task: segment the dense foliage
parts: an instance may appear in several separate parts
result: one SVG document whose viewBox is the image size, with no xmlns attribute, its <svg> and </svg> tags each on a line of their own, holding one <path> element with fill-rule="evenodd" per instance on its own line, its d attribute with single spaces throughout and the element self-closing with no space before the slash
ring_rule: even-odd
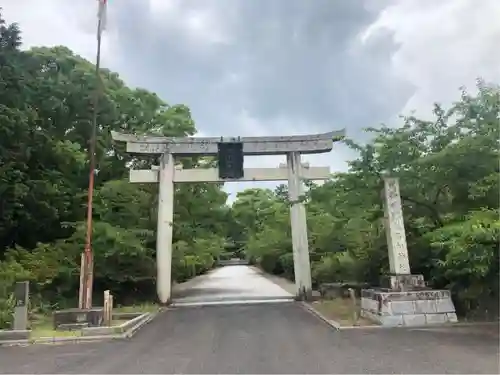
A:
<svg viewBox="0 0 500 375">
<path fill-rule="evenodd" d="M 367 144 L 346 143 L 359 152 L 359 157 L 351 161 L 347 172 L 336 174 L 322 186 L 309 183 L 306 196 L 313 279 L 315 283 L 340 280 L 378 282 L 379 275 L 387 272 L 388 264 L 380 195 L 382 171 L 387 170 L 400 177 L 409 250 L 413 273 L 422 273 L 433 287 L 451 287 L 462 311 L 498 307 L 499 221 L 499 153 L 500 89 L 480 82 L 477 95 L 463 94 L 461 100 L 447 111 L 436 105 L 434 121 L 422 121 L 412 117 L 403 118 L 403 127 L 368 129 L 374 140 Z M 31 280 L 32 304 L 38 309 L 50 309 L 76 305 L 80 255 L 84 245 L 89 165 L 88 152 L 93 106 L 92 97 L 98 84 L 92 64 L 64 47 L 36 48 L 22 52 L 20 29 L 0 21 L 0 329 L 10 323 L 12 306 L 11 291 L 15 280 Z M 115 73 L 102 69 L 101 74 L 103 91 L 99 101 L 96 188 L 94 202 L 93 248 L 95 255 L 95 295 L 100 296 L 103 289 L 111 289 L 119 304 L 155 299 L 155 266 L 157 186 L 128 183 L 128 167 L 149 168 L 158 161 L 153 158 L 136 159 L 124 152 L 124 146 L 111 142 L 110 130 L 178 136 L 194 135 L 196 131 L 189 109 L 183 105 L 168 105 L 151 92 L 127 87 Z M 231 208 L 226 205 L 227 196 L 217 184 L 177 185 L 175 197 L 173 279 L 182 281 L 210 269 L 217 258 L 232 256 L 227 250 L 242 253 L 268 271 L 293 278 L 293 261 L 286 185 L 274 190 L 250 189 L 240 193 Z M 214 163 L 211 159 L 180 159 L 185 166 L 206 167 Z"/>
<path fill-rule="evenodd" d="M 31 287 L 33 304 L 43 308 L 75 306 L 78 292 L 80 254 L 84 247 L 89 166 L 88 157 L 88 141 L 90 137 L 94 93 L 97 83 L 94 65 L 64 47 L 42 48 L 22 52 L 20 31 L 15 24 L 8 25 L 2 20 L 0 26 L 0 316 L 0 328 L 10 321 L 10 291 L 15 280 L 32 280 Z M 156 275 L 155 260 L 157 186 L 128 183 L 128 165 L 148 168 L 156 162 L 155 158 L 137 160 L 124 152 L 124 146 L 112 143 L 109 130 L 177 136 L 193 135 L 196 130 L 188 108 L 182 105 L 168 105 L 146 90 L 129 88 L 113 72 L 102 70 L 103 93 L 99 102 L 96 187 L 94 202 L 93 248 L 95 255 L 95 292 L 98 297 L 104 289 L 111 289 L 120 303 L 128 303 L 127 298 L 154 300 L 156 295 L 154 283 Z M 175 247 L 173 276 L 178 282 L 211 268 L 226 239 L 224 220 L 228 217 L 227 196 L 218 185 L 211 184 L 178 185 L 176 192 L 174 237 Z M 186 165 L 195 166 L 204 160 L 180 160 Z"/>
<path fill-rule="evenodd" d="M 383 226 L 383 212 L 381 196 L 382 184 L 381 175 L 385 170 L 400 178 L 401 192 L 411 267 L 413 272 L 423 274 L 431 286 L 452 288 L 459 311 L 498 313 L 500 224 L 499 215 L 499 176 L 500 100 L 500 87 L 478 82 L 478 94 L 473 96 L 464 91 L 460 101 L 447 110 L 436 104 L 433 121 L 423 121 L 411 116 L 402 119 L 402 128 L 386 127 L 367 129 L 373 136 L 371 143 L 359 144 L 347 139 L 346 144 L 359 152 L 359 157 L 351 161 L 347 173 L 337 173 L 321 187 L 310 183 L 304 198 L 307 202 L 309 235 L 313 278 L 315 283 L 339 281 L 366 281 L 376 285 L 381 274 L 388 273 L 387 243 Z M 268 271 L 293 277 L 293 265 L 286 186 L 280 186 L 276 191 L 253 189 L 240 193 L 233 207 L 233 213 L 244 234 L 246 254 Z"/>
</svg>

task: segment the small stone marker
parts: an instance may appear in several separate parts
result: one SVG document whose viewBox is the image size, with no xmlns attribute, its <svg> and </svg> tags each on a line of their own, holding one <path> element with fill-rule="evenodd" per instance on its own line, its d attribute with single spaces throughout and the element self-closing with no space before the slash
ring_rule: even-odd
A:
<svg viewBox="0 0 500 375">
<path fill-rule="evenodd" d="M 15 300 L 14 319 L 13 330 L 26 330 L 28 326 L 28 316 L 29 294 L 29 281 L 23 281 L 21 282 L 17 282 L 15 286 L 15 290 L 14 294 Z"/>
</svg>

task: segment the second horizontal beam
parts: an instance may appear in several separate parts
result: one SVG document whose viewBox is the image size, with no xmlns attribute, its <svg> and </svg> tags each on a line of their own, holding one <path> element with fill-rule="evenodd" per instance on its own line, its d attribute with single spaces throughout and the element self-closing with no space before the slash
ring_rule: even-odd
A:
<svg viewBox="0 0 500 375">
<path fill-rule="evenodd" d="M 245 168 L 243 177 L 239 179 L 233 179 L 227 180 L 219 178 L 219 172 L 217 168 L 203 169 L 176 169 L 174 171 L 173 181 L 177 183 L 214 182 L 233 182 L 256 181 L 284 181 L 288 180 L 288 172 L 287 168 Z M 135 183 L 157 183 L 159 179 L 159 171 L 155 169 L 153 170 L 130 170 L 130 182 Z M 302 168 L 301 178 L 309 180 L 327 180 L 330 176 L 330 171 L 329 167 L 311 167 L 307 168 Z"/>
</svg>

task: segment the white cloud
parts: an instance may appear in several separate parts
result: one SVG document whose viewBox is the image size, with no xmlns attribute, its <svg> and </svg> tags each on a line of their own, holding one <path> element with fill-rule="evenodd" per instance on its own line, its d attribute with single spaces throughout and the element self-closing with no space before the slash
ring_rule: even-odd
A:
<svg viewBox="0 0 500 375">
<path fill-rule="evenodd" d="M 152 18 L 159 28 L 168 30 L 169 29 L 175 30 L 177 36 L 181 36 L 187 39 L 191 44 L 195 44 L 199 47 L 208 46 L 215 44 L 226 44 L 231 42 L 229 23 L 225 21 L 226 14 L 217 11 L 216 7 L 204 4 L 202 2 L 190 3 L 188 7 L 184 1 L 176 0 L 149 0 L 149 5 Z"/>
<path fill-rule="evenodd" d="M 403 109 L 405 113 L 415 110 L 422 115 L 428 115 L 433 102 L 438 101 L 447 104 L 459 97 L 458 87 L 464 85 L 473 90 L 476 78 L 481 77 L 489 81 L 500 81 L 500 50 L 498 46 L 500 39 L 500 1 L 496 0 L 407 0 L 395 2 L 384 10 L 375 22 L 366 29 L 362 39 L 366 44 L 375 39 L 377 34 L 389 30 L 393 35 L 394 41 L 399 47 L 392 57 L 392 67 L 393 73 L 412 84 L 417 89 Z"/>
<path fill-rule="evenodd" d="M 17 22 L 21 27 L 24 48 L 30 48 L 34 46 L 48 46 L 65 45 L 76 53 L 91 61 L 95 61 L 96 49 L 97 15 L 97 1 L 79 0 L 45 0 L 42 7 L 39 0 L 0 0 L 3 16 L 9 22 Z M 110 8 L 107 25 L 106 36 L 103 40 L 101 49 L 104 67 L 113 63 L 113 47 L 115 38 L 112 9 Z"/>
<path fill-rule="evenodd" d="M 44 0 L 42 7 L 39 0 L 0 0 L 3 15 L 7 20 L 19 23 L 22 30 L 24 48 L 42 45 L 46 46 L 65 45 L 75 52 L 91 61 L 95 61 L 96 47 L 97 13 L 97 0 Z M 149 10 L 156 27 L 166 33 L 170 33 L 174 37 L 182 37 L 188 44 L 187 48 L 193 51 L 205 52 L 203 46 L 208 48 L 213 45 L 229 43 L 231 39 L 230 22 L 224 22 L 220 17 L 224 15 L 217 11 L 218 8 L 205 6 L 187 7 L 179 0 L 149 0 Z M 107 9 L 107 27 L 102 42 L 102 65 L 113 69 L 123 64 L 122 57 L 117 54 L 113 46 L 117 45 L 118 31 L 115 15 L 119 12 L 119 2 L 109 1 Z M 146 0 L 134 0 L 143 4 Z"/>
<path fill-rule="evenodd" d="M 291 47 L 276 40 L 278 33 L 271 35 L 272 28 L 266 31 L 265 40 L 253 37 L 262 33 L 263 25 L 247 24 L 248 34 L 234 32 L 236 26 L 246 15 L 242 10 L 243 1 L 204 0 L 200 1 L 178 0 L 131 0 L 122 3 L 118 0 L 108 2 L 108 27 L 103 42 L 103 65 L 121 74 L 127 81 L 157 91 L 162 97 L 174 96 L 173 100 L 184 100 L 193 107 L 193 113 L 202 113 L 197 119 L 200 124 L 207 120 L 207 125 L 199 135 L 215 136 L 234 135 L 248 136 L 315 133 L 350 125 L 349 120 L 359 118 L 350 114 L 343 117 L 341 108 L 355 105 L 353 113 L 365 112 L 370 119 L 378 107 L 386 107 L 395 115 L 415 109 L 422 114 L 427 113 L 434 101 L 448 102 L 457 98 L 459 85 L 473 86 L 478 75 L 490 81 L 500 81 L 500 22 L 500 0 L 366 0 L 375 14 L 382 10 L 375 22 L 366 29 L 348 62 L 349 70 L 363 72 L 362 66 L 371 55 L 363 56 L 363 52 L 380 45 L 384 60 L 392 53 L 390 63 L 380 68 L 382 77 L 397 77 L 411 84 L 416 90 L 404 106 L 387 102 L 401 94 L 399 84 L 381 86 L 378 82 L 370 86 L 370 76 L 353 79 L 352 85 L 365 85 L 363 93 L 373 90 L 373 96 L 380 96 L 373 107 L 368 108 L 362 98 L 355 102 L 339 90 L 337 95 L 332 95 L 332 107 L 338 106 L 335 113 L 329 113 L 327 120 L 333 123 L 312 123 L 306 117 L 316 115 L 320 107 L 312 106 L 308 113 L 293 110 L 295 96 L 286 97 L 287 91 L 280 89 L 280 78 L 273 74 L 256 76 L 266 81 L 265 90 L 252 91 L 248 88 L 256 79 L 254 65 L 266 68 L 265 60 L 253 59 L 267 42 L 272 50 L 266 52 L 271 64 L 275 58 L 280 63 L 281 51 Z M 95 61 L 97 0 L 42 0 L 17 0 L 0 0 L 3 15 L 8 22 L 17 21 L 21 26 L 25 47 L 64 45 L 91 61 Z M 118 28 L 118 13 L 125 11 L 125 3 L 144 6 L 144 11 L 150 15 L 152 25 L 135 25 L 154 41 L 180 39 L 183 52 L 189 48 L 188 58 L 178 64 L 189 62 L 188 72 L 175 65 L 180 51 L 172 51 L 154 58 L 154 64 L 164 66 L 168 57 L 172 63 L 170 68 L 185 81 L 175 81 L 172 76 L 159 81 L 158 87 L 151 87 L 151 74 L 159 75 L 160 70 L 153 72 L 141 67 L 144 63 L 132 64 L 134 50 L 129 48 L 126 35 L 127 23 Z M 336 145 L 331 153 L 303 157 L 313 165 L 329 165 L 333 171 L 344 170 L 347 152 L 344 146 Z M 205 64 L 204 53 L 216 56 L 209 62 L 225 73 L 224 78 L 212 86 L 213 90 L 198 90 L 205 97 L 201 101 L 196 95 L 200 79 L 192 70 L 207 68 L 207 75 L 214 74 L 214 68 Z M 318 53 L 306 64 L 297 66 L 290 78 L 290 87 L 300 85 L 301 74 L 311 75 L 311 64 L 323 57 Z M 256 115 L 260 107 L 273 105 L 272 93 L 291 101 L 282 104 L 281 113 L 276 116 L 276 111 L 262 111 L 275 117 L 264 119 Z M 317 85 L 303 85 L 304 103 L 326 99 L 319 80 Z M 273 167 L 284 161 L 284 157 L 249 157 L 246 164 L 250 167 Z M 214 120 L 204 115 L 211 106 L 225 112 Z M 398 48 L 395 52 L 391 51 L 386 40 L 380 41 L 389 31 Z M 232 191 L 252 186 L 275 186 L 271 184 L 230 184 Z M 314 83 L 314 79 L 338 81 L 338 76 L 325 74 L 303 82 Z M 342 67 L 336 54 L 331 63 L 332 71 Z M 219 53 L 228 43 L 238 47 L 225 54 Z M 272 26 L 281 19 L 274 20 L 264 9 L 262 13 Z M 184 84 L 189 87 L 189 96 L 175 99 L 185 92 L 179 89 Z M 279 15 L 292 9 L 283 7 L 273 7 Z M 334 121 L 340 118 L 348 120 L 339 127 Z M 213 134 L 211 130 L 229 132 L 229 134 Z M 379 93 L 384 90 L 393 92 L 385 96 Z M 176 85 L 177 92 L 168 86 Z"/>
</svg>

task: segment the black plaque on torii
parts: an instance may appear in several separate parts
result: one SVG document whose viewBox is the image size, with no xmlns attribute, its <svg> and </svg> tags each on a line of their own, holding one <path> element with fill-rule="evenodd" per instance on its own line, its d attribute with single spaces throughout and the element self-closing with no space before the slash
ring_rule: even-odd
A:
<svg viewBox="0 0 500 375">
<path fill-rule="evenodd" d="M 243 178 L 244 174 L 244 163 L 243 142 L 218 142 L 218 162 L 219 178 L 224 179 L 238 179 Z"/>
</svg>

